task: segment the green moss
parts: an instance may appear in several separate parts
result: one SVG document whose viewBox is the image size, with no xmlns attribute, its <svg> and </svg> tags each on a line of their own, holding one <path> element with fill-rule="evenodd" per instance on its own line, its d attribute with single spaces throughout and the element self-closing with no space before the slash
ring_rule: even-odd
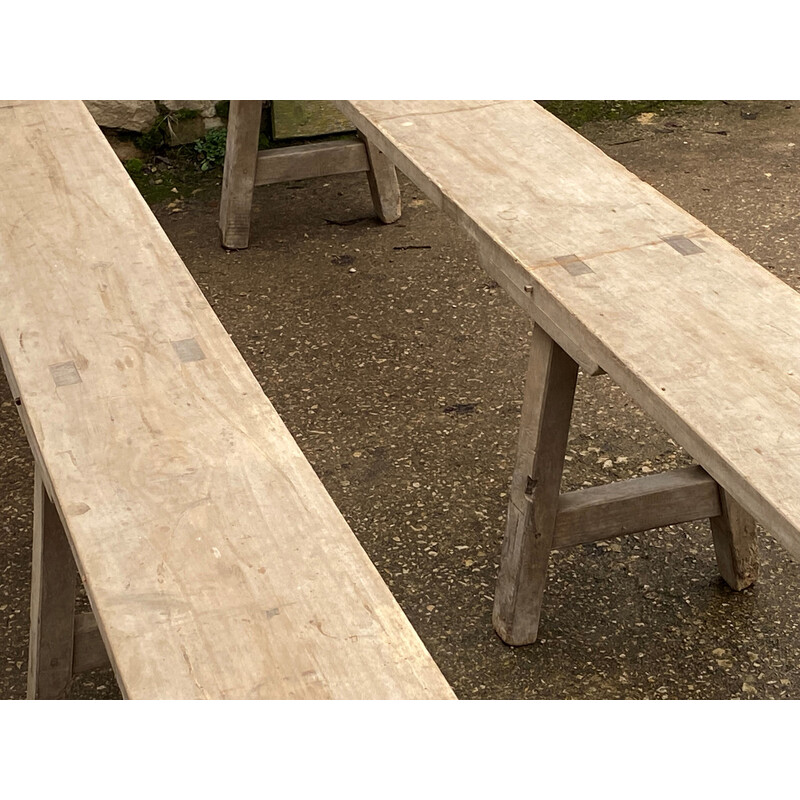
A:
<svg viewBox="0 0 800 800">
<path fill-rule="evenodd" d="M 576 129 L 589 122 L 604 119 L 612 120 L 629 118 L 645 112 L 673 111 L 685 105 L 693 105 L 703 101 L 625 100 L 582 100 L 574 101 L 552 100 L 550 101 L 538 101 L 545 108 L 567 124 Z"/>
<path fill-rule="evenodd" d="M 124 162 L 124 166 L 130 175 L 137 175 L 142 173 L 144 169 L 144 163 L 141 159 L 137 158 L 131 158 Z"/>
</svg>

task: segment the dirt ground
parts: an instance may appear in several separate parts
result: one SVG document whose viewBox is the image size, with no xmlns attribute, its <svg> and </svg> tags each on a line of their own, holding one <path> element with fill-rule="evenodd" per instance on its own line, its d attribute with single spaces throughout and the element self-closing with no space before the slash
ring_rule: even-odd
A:
<svg viewBox="0 0 800 800">
<path fill-rule="evenodd" d="M 353 174 L 256 189 L 250 249 L 230 254 L 220 248 L 217 226 L 219 184 L 154 207 L 158 218 L 260 382 L 460 698 L 800 698 L 800 568 L 766 532 L 760 538 L 761 576 L 756 586 L 736 594 L 718 578 L 708 523 L 683 525 L 552 554 L 539 640 L 532 646 L 511 649 L 496 638 L 491 625 L 492 598 L 514 454 L 531 323 L 480 268 L 472 243 L 404 178 L 402 220 L 388 227 L 374 220 L 365 177 Z M 587 123 L 584 135 L 790 285 L 799 289 L 800 102 L 707 102 L 633 119 Z M 563 491 L 692 463 L 690 458 L 607 378 L 580 375 Z M 0 395 L 0 497 L 0 698 L 25 696 L 33 466 L 17 414 L 4 383 Z M 100 671 L 76 678 L 73 698 L 119 697 L 112 672 Z"/>
</svg>

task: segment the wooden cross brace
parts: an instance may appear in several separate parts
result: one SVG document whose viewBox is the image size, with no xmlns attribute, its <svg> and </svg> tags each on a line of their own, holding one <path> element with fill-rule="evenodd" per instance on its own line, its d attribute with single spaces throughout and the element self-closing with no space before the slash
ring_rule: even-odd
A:
<svg viewBox="0 0 800 800">
<path fill-rule="evenodd" d="M 344 173 L 366 172 L 376 216 L 384 223 L 394 223 L 401 215 L 401 197 L 395 167 L 378 148 L 361 135 L 357 139 L 328 141 L 258 151 L 262 101 L 231 101 L 230 108 L 219 222 L 222 244 L 226 249 L 243 249 L 248 248 L 253 191 L 256 186 Z"/>
<path fill-rule="evenodd" d="M 494 602 L 493 624 L 499 636 L 510 645 L 531 644 L 537 638 L 550 550 L 709 517 L 720 575 L 736 591 L 751 585 L 757 577 L 758 565 L 754 519 L 701 468 L 696 466 L 564 494 L 559 494 L 578 369 L 578 364 L 537 324 L 534 329 L 525 389 L 516 465 L 511 485 L 507 523 Z"/>
</svg>

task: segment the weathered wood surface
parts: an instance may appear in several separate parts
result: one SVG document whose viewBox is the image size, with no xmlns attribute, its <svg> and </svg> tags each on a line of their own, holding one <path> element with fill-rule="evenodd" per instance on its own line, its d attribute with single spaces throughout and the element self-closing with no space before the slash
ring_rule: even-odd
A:
<svg viewBox="0 0 800 800">
<path fill-rule="evenodd" d="M 532 301 L 576 346 L 599 365 L 796 558 L 800 558 L 800 298 L 797 293 L 532 101 L 341 101 L 338 106 L 387 156 L 472 236 L 507 283 L 529 288 Z"/>
<path fill-rule="evenodd" d="M 400 189 L 395 167 L 389 159 L 373 144 L 366 137 L 360 136 L 365 147 L 369 163 L 369 169 L 367 176 L 373 205 L 377 215 L 381 221 L 388 224 L 396 221 L 400 218 L 402 209 Z"/>
<path fill-rule="evenodd" d="M 329 141 L 275 148 L 258 152 L 256 165 L 255 186 L 353 172 L 367 172 L 370 167 L 364 144 L 358 140 L 348 141 Z"/>
<path fill-rule="evenodd" d="M 68 541 L 57 512 L 42 481 L 41 469 L 37 466 L 35 470 L 31 597 L 31 619 L 27 695 L 29 699 L 61 699 L 66 695 L 72 678 L 75 605 L 78 575 Z"/>
<path fill-rule="evenodd" d="M 728 493 L 720 488 L 720 513 L 710 518 L 712 535 L 717 561 L 722 577 L 731 588 L 738 591 L 752 585 L 757 578 L 759 570 L 758 552 L 755 521 Z"/>
<path fill-rule="evenodd" d="M 720 516 L 719 486 L 701 467 L 694 466 L 565 493 L 560 496 L 553 543 L 554 549 L 572 546 L 676 524 Z"/>
<path fill-rule="evenodd" d="M 46 465 L 53 494 L 124 696 L 135 698 L 446 698 L 452 691 L 264 393 L 87 111 L 77 102 L 20 102 L 0 108 L 0 337 L 6 365 L 37 460 Z"/>
<path fill-rule="evenodd" d="M 250 223 L 253 194 L 256 176 L 259 134 L 263 101 L 246 101 L 232 100 L 230 105 L 220 209 L 220 232 L 223 246 L 230 249 L 244 249 L 249 245 Z"/>
<path fill-rule="evenodd" d="M 482 251 L 478 253 L 481 266 L 494 277 L 500 287 L 508 293 L 535 320 L 535 324 L 542 328 L 565 352 L 577 362 L 582 370 L 588 375 L 596 375 L 603 374 L 603 370 L 565 334 L 558 327 L 554 322 L 535 305 L 532 292 L 528 291 L 524 282 L 514 281 L 514 277 L 503 270 L 495 264 L 490 254 Z"/>
<path fill-rule="evenodd" d="M 514 645 L 531 643 L 536 639 L 543 599 L 549 555 L 552 548 L 559 501 L 559 492 L 569 430 L 578 366 L 538 325 L 534 330 L 528 366 L 516 463 L 509 494 L 507 524 L 494 600 L 493 621 L 496 631 L 506 643 Z"/>
</svg>

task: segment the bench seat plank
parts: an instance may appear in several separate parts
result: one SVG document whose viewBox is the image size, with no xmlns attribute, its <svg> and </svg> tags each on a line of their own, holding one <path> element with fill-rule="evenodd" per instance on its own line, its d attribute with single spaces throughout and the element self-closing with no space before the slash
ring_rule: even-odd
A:
<svg viewBox="0 0 800 800">
<path fill-rule="evenodd" d="M 343 101 L 338 104 L 345 115 L 477 241 L 488 269 L 497 269 L 507 285 L 526 286 L 537 308 L 660 424 L 797 559 L 800 553 L 800 295 L 532 101 Z"/>
<path fill-rule="evenodd" d="M 413 629 L 81 102 L 16 102 L 0 107 L 0 332 L 4 363 L 35 455 L 62 520 L 124 696 L 132 698 L 452 698 L 454 694 Z"/>
</svg>

